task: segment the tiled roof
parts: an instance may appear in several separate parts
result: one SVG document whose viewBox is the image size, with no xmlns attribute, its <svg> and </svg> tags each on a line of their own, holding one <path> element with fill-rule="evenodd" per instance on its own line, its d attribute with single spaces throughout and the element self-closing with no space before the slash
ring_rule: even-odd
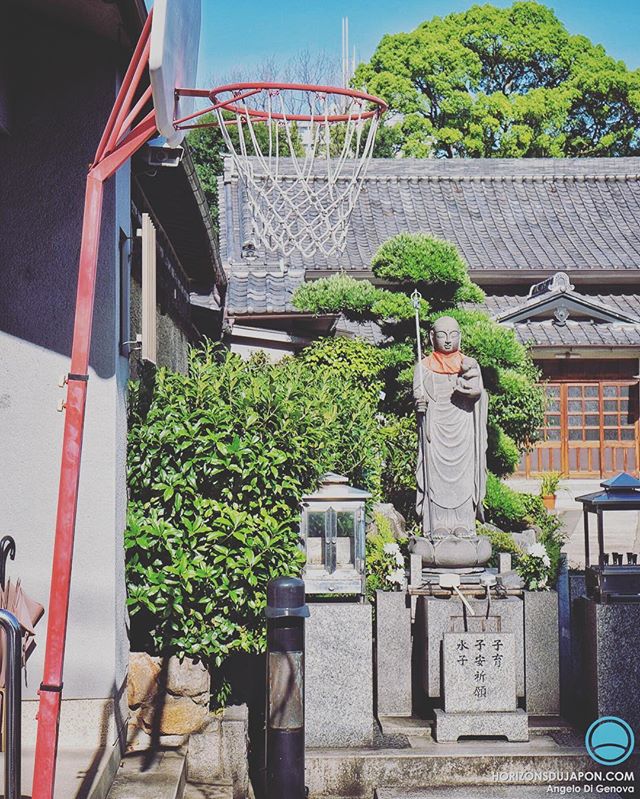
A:
<svg viewBox="0 0 640 799">
<path fill-rule="evenodd" d="M 384 334 L 380 326 L 372 321 L 356 321 L 348 320 L 345 316 L 340 316 L 336 322 L 335 333 L 340 336 L 351 338 L 361 338 L 373 344 L 381 344 L 389 340 L 389 337 Z"/>
<path fill-rule="evenodd" d="M 283 272 L 276 268 L 270 269 L 234 269 L 229 276 L 225 307 L 228 315 L 275 313 L 286 313 L 297 311 L 291 304 L 291 299 L 295 290 L 304 280 L 304 270 L 290 270 Z"/>
<path fill-rule="evenodd" d="M 345 252 L 339 256 L 292 257 L 286 262 L 311 272 L 343 269 L 359 272 L 368 272 L 372 255 L 385 240 L 401 232 L 425 232 L 456 243 L 473 272 L 497 270 L 567 270 L 640 270 L 640 158 L 604 158 L 600 159 L 373 159 L 351 220 Z M 221 203 L 221 247 L 226 267 L 242 264 L 240 252 L 246 241 L 252 241 L 257 249 L 258 263 L 268 263 L 259 241 L 252 240 L 251 216 L 244 190 L 238 180 L 231 161 L 227 158 L 225 176 L 220 179 Z"/>
<path fill-rule="evenodd" d="M 559 325 L 552 320 L 545 320 L 516 323 L 513 327 L 517 337 L 523 343 L 539 347 L 574 346 L 640 347 L 640 325 L 624 324 L 598 323 L 586 321 L 567 321 L 564 325 Z"/>
<path fill-rule="evenodd" d="M 610 295 L 585 295 L 590 299 L 594 300 L 603 305 L 611 308 L 625 314 L 636 317 L 640 320 L 640 295 L 636 294 L 626 294 Z M 514 310 L 526 302 L 527 296 L 508 295 L 506 296 L 495 295 L 493 296 L 487 296 L 482 306 L 492 315 L 497 315 Z"/>
<path fill-rule="evenodd" d="M 536 319 L 535 309 L 530 318 L 512 323 L 504 322 L 513 328 L 519 340 L 523 343 L 539 347 L 570 346 L 640 346 L 640 295 L 581 295 L 576 292 L 570 291 L 563 295 L 568 298 L 581 297 L 597 302 L 603 309 L 610 309 L 632 319 L 639 319 L 637 324 L 615 321 L 611 322 L 594 319 L 581 319 L 569 318 L 563 323 L 559 323 L 557 319 Z M 526 296 L 487 296 L 482 307 L 495 317 L 500 317 L 507 313 L 512 313 L 534 301 Z"/>
</svg>

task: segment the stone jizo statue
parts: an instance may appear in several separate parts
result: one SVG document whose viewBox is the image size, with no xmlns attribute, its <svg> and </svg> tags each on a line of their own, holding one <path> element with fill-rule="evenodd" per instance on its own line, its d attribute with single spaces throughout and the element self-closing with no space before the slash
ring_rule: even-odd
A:
<svg viewBox="0 0 640 799">
<path fill-rule="evenodd" d="M 414 396 L 418 413 L 419 439 L 416 509 L 424 535 L 414 540 L 411 548 L 422 555 L 424 565 L 436 568 L 468 569 L 484 565 L 491 557 L 491 546 L 487 537 L 477 537 L 475 527 L 476 519 L 483 520 L 483 501 L 486 493 L 487 397 L 478 363 L 460 351 L 461 332 L 457 321 L 444 315 L 435 321 L 430 336 L 433 352 L 416 365 L 414 377 Z"/>
</svg>

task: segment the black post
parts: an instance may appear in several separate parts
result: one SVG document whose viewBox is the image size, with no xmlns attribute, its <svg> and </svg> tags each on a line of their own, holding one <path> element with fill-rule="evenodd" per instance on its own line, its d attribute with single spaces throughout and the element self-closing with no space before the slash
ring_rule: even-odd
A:
<svg viewBox="0 0 640 799">
<path fill-rule="evenodd" d="M 0 609 L 0 626 L 6 635 L 6 650 L 7 662 L 5 682 L 6 722 L 6 739 L 4 743 L 5 754 L 4 793 L 5 799 L 21 799 L 21 680 L 22 658 L 22 632 L 21 627 L 15 616 L 5 609 Z"/>
<path fill-rule="evenodd" d="M 267 589 L 267 700 L 266 725 L 267 799 L 305 799 L 304 717 L 304 618 L 309 616 L 309 610 L 305 602 L 304 582 L 299 578 L 283 577 L 270 582 Z"/>
</svg>

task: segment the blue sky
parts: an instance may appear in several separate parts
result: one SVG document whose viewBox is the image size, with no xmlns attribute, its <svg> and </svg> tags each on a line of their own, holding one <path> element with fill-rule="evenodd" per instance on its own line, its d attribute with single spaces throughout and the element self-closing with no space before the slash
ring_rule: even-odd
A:
<svg viewBox="0 0 640 799">
<path fill-rule="evenodd" d="M 225 78 L 237 67 L 244 71 L 275 54 L 284 61 L 302 49 L 314 51 L 324 50 L 333 54 L 339 59 L 341 47 L 341 17 L 349 16 L 351 44 L 356 46 L 358 60 L 366 60 L 372 53 L 383 34 L 411 30 L 423 20 L 468 8 L 473 3 L 469 0 L 321 0 L 280 0 L 276 3 L 265 0 L 203 0 L 203 18 L 199 70 L 199 84 L 205 86 Z M 550 0 L 549 4 L 571 32 L 584 34 L 603 45 L 610 54 L 625 61 L 630 68 L 640 67 L 640 0 Z M 496 6 L 510 5 L 510 0 L 492 0 Z"/>
</svg>

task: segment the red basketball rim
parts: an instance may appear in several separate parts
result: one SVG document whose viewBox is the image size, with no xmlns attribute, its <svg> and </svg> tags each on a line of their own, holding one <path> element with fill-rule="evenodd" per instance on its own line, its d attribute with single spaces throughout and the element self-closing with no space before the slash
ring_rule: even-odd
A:
<svg viewBox="0 0 640 799">
<path fill-rule="evenodd" d="M 198 91 L 199 96 L 207 96 L 214 105 L 205 111 L 224 109 L 240 116 L 250 117 L 258 121 L 276 120 L 280 121 L 319 122 L 337 123 L 360 119 L 367 120 L 385 113 L 388 107 L 385 101 L 380 98 L 355 89 L 320 85 L 271 82 L 239 82 L 216 87 L 208 92 Z M 264 91 L 278 93 L 279 91 L 310 92 L 320 95 L 336 95 L 350 98 L 375 105 L 375 108 L 364 111 L 330 115 L 294 114 L 290 115 L 239 106 L 238 102 Z M 190 93 L 194 90 L 178 90 L 179 94 Z M 232 94 L 227 98 L 220 98 L 225 93 Z"/>
</svg>

